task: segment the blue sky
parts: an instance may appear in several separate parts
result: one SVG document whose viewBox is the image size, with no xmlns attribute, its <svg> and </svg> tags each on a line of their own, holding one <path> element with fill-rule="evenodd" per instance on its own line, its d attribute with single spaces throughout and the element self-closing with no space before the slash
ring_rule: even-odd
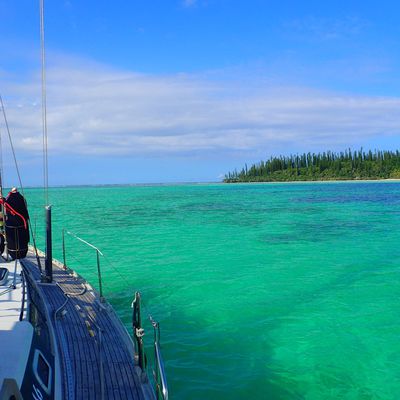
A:
<svg viewBox="0 0 400 400">
<path fill-rule="evenodd" d="M 50 164 L 50 184 L 73 184 L 206 181 L 218 181 L 227 171 L 276 155 L 308 151 L 343 150 L 349 147 L 392 149 L 400 148 L 400 25 L 398 21 L 400 6 L 397 2 L 347 1 L 324 2 L 318 1 L 194 0 L 122 1 L 71 1 L 46 2 L 46 27 Z M 41 136 L 39 35 L 38 1 L 0 0 L 0 86 L 24 181 L 28 185 L 41 185 Z M 2 122 L 1 124 L 6 182 L 14 180 Z"/>
</svg>

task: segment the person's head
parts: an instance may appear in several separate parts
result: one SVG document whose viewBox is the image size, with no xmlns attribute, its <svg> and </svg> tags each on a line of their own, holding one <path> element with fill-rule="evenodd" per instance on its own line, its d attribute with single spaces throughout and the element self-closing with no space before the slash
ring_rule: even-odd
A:
<svg viewBox="0 0 400 400">
<path fill-rule="evenodd" d="M 17 193 L 18 191 L 19 190 L 15 187 L 14 186 L 11 190 L 11 193 Z"/>
</svg>

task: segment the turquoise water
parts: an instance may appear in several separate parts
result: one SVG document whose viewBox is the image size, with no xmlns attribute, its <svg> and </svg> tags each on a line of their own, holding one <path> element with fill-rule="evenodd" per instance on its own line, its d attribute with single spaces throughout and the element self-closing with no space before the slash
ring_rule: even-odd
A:
<svg viewBox="0 0 400 400">
<path fill-rule="evenodd" d="M 142 292 L 146 313 L 150 312 L 161 324 L 163 349 L 172 399 L 396 399 L 400 398 L 400 291 L 399 276 L 400 254 L 400 182 L 353 183 L 330 183 L 151 186 L 59 188 L 51 189 L 50 196 L 53 205 L 55 256 L 62 260 L 61 227 L 66 228 L 98 246 L 112 263 L 102 260 L 105 294 L 130 330 L 131 302 L 135 289 Z M 72 237 L 67 237 L 67 263 L 96 285 L 95 255 Z M 38 233 L 42 234 L 40 205 L 42 193 L 32 189 L 26 193 L 31 209 L 32 220 Z M 146 337 L 150 352 L 152 334 L 149 325 Z"/>
</svg>

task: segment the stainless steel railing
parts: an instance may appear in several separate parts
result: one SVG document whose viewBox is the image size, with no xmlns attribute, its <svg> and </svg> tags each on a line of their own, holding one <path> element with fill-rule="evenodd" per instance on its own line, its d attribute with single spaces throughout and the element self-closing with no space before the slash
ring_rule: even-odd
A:
<svg viewBox="0 0 400 400">
<path fill-rule="evenodd" d="M 69 235 L 79 241 L 83 243 L 89 247 L 95 250 L 96 254 L 97 274 L 99 288 L 100 300 L 102 302 L 104 302 L 103 290 L 102 283 L 102 279 L 100 259 L 100 255 L 103 256 L 103 253 L 95 246 L 71 232 L 67 230 L 63 229 L 62 232 L 62 239 L 63 261 L 65 268 L 67 268 L 66 249 L 65 237 L 65 233 Z"/>
<path fill-rule="evenodd" d="M 154 365 L 152 369 L 157 400 L 168 400 L 169 396 L 166 374 L 160 346 L 160 325 L 150 315 L 149 318 L 154 330 Z M 135 292 L 135 297 L 132 303 L 133 310 L 132 323 L 133 331 L 137 346 L 137 358 L 139 366 L 143 372 L 147 367 L 147 359 L 145 353 L 143 338 L 144 336 L 144 330 L 142 325 L 141 310 L 141 296 L 139 292 Z"/>
<path fill-rule="evenodd" d="M 156 387 L 156 391 L 157 399 L 161 398 L 162 399 L 167 400 L 169 395 L 164 363 L 163 360 L 160 347 L 160 326 L 158 322 L 154 321 L 154 319 L 150 316 L 150 320 L 152 324 L 154 331 L 154 349 L 155 363 L 153 371 L 153 375 Z"/>
</svg>

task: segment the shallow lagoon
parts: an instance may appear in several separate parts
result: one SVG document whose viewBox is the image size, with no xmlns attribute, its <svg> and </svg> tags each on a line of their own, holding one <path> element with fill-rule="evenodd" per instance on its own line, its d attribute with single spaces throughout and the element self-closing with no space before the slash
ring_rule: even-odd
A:
<svg viewBox="0 0 400 400">
<path fill-rule="evenodd" d="M 330 183 L 260 184 L 227 185 L 221 184 L 194 185 L 52 188 L 49 196 L 53 205 L 55 255 L 62 260 L 61 229 L 66 228 L 98 246 L 112 263 L 103 260 L 105 292 L 129 330 L 132 297 L 135 290 L 141 290 L 145 305 L 145 313 L 150 312 L 161 324 L 163 349 L 172 397 L 178 399 L 241 399 L 248 398 L 283 399 L 392 399 L 400 398 L 400 320 L 398 308 L 400 294 L 399 275 L 400 253 L 400 182 L 337 182 Z M 74 239 L 67 237 L 67 263 L 96 285 L 95 255 Z M 34 188 L 26 191 L 31 210 L 31 218 L 41 244 L 42 193 Z M 148 325 L 147 344 L 151 345 L 151 331 Z"/>
</svg>

